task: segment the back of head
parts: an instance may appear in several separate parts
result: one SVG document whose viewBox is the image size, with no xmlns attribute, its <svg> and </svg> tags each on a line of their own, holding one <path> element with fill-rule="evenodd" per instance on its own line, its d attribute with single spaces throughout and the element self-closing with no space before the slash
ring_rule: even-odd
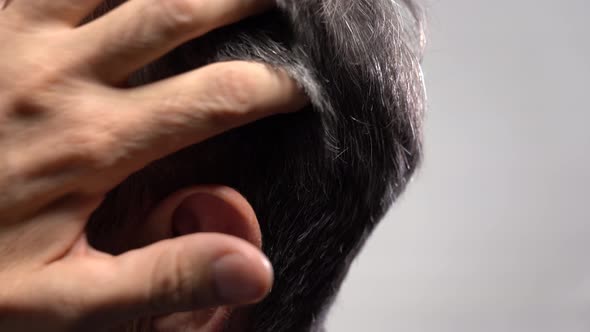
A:
<svg viewBox="0 0 590 332">
<path fill-rule="evenodd" d="M 269 296 L 251 309 L 247 331 L 307 331 L 320 329 L 325 311 L 339 287 L 353 258 L 375 226 L 395 199 L 402 191 L 419 163 L 421 152 L 421 122 L 424 105 L 424 92 L 419 61 L 423 38 L 419 8 L 410 0 L 397 3 L 391 0 L 279 0 L 277 9 L 227 28 L 220 29 L 184 45 L 138 73 L 131 80 L 135 85 L 160 79 L 216 61 L 239 59 L 262 62 L 287 70 L 304 88 L 311 100 L 311 105 L 301 112 L 272 117 L 224 134 L 160 160 L 132 176 L 111 192 L 102 206 L 95 213 L 89 226 L 90 241 L 99 248 L 108 248 L 109 235 L 123 227 L 139 227 L 144 217 L 156 203 L 175 191 L 193 184 L 223 184 L 237 189 L 249 200 L 257 214 L 263 235 L 263 249 L 275 267 L 275 284 Z M 113 224 L 104 224 L 105 217 Z"/>
</svg>

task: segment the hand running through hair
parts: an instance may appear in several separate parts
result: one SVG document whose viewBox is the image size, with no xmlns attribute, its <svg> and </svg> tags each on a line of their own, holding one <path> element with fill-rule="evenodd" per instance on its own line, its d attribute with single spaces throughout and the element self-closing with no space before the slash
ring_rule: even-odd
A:
<svg viewBox="0 0 590 332">
<path fill-rule="evenodd" d="M 272 271 L 264 255 L 254 246 L 236 237 L 210 234 L 194 234 L 162 242 L 115 257 L 92 249 L 86 241 L 84 230 L 87 219 L 108 191 L 130 174 L 154 160 L 229 129 L 278 112 L 295 111 L 306 103 L 297 85 L 284 74 L 255 63 L 237 62 L 217 63 L 161 81 L 135 88 L 119 88 L 128 75 L 186 41 L 265 9 L 271 1 L 257 0 L 130 0 L 101 18 L 79 27 L 79 23 L 103 0 L 60 0 L 42 1 L 0 0 L 0 75 L 0 260 L 0 331 L 50 331 L 102 329 L 136 317 L 202 308 L 213 305 L 249 303 L 263 298 L 272 283 Z M 231 278 L 217 278 L 215 263 L 230 254 L 237 254 L 244 259 L 237 267 L 225 266 L 225 271 L 234 271 Z M 230 281 L 250 286 L 251 292 L 231 295 L 223 290 Z"/>
</svg>

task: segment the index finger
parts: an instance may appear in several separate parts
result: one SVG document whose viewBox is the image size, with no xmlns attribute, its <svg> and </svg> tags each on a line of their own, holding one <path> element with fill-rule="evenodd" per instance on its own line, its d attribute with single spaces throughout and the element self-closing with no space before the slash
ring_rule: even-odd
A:
<svg viewBox="0 0 590 332">
<path fill-rule="evenodd" d="M 130 0 L 103 16 L 78 29 L 78 36 L 83 41 L 93 41 L 87 45 L 92 61 L 91 71 L 94 76 L 108 82 L 118 82 L 131 73 L 166 53 L 184 42 L 202 35 L 210 31 L 259 13 L 273 5 L 273 0 Z"/>
<path fill-rule="evenodd" d="M 307 99 L 296 82 L 285 72 L 260 63 L 234 61 L 214 64 L 165 80 L 129 90 L 122 90 L 113 108 L 100 115 L 108 125 L 109 135 L 95 135 L 99 137 L 110 137 L 105 141 L 94 145 L 96 153 L 103 154 L 95 156 L 95 160 L 109 160 L 106 171 L 118 181 L 149 163 L 188 146 L 202 141 L 220 133 L 270 115 L 298 110 L 307 104 Z M 105 184 L 101 176 L 101 183 Z"/>
</svg>

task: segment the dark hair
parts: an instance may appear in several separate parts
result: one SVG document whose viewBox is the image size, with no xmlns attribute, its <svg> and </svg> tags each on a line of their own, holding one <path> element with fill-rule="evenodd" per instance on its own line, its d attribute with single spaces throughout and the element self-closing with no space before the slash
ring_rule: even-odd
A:
<svg viewBox="0 0 590 332">
<path fill-rule="evenodd" d="M 272 292 L 264 301 L 252 308 L 248 331 L 316 331 L 321 329 L 323 318 L 353 259 L 375 226 L 408 182 L 419 162 L 421 154 L 421 123 L 425 100 L 420 61 L 424 38 L 421 9 L 411 0 L 278 0 L 278 9 L 211 33 L 184 45 L 136 74 L 131 83 L 139 84 L 160 79 L 215 61 L 241 59 L 261 62 L 287 70 L 303 86 L 313 104 L 302 112 L 271 117 L 221 135 L 156 162 L 131 177 L 109 194 L 105 202 L 94 215 L 89 226 L 91 242 L 99 248 L 109 240 L 105 236 L 125 223 L 138 225 L 154 204 L 176 190 L 193 184 L 212 183 L 229 185 L 242 193 L 254 207 L 261 224 L 264 250 L 274 265 L 276 278 Z M 114 222 L 108 226 L 104 222 L 106 216 Z"/>
</svg>

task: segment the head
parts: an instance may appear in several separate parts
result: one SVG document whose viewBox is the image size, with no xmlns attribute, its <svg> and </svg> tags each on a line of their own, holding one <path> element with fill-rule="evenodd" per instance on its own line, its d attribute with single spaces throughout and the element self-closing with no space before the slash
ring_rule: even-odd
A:
<svg viewBox="0 0 590 332">
<path fill-rule="evenodd" d="M 261 62 L 287 71 L 305 90 L 311 101 L 307 108 L 298 113 L 275 116 L 232 131 L 188 148 L 152 164 L 130 177 L 111 192 L 92 218 L 88 229 L 90 241 L 98 248 L 114 252 L 124 250 L 117 235 L 131 229 L 141 231 L 145 219 L 162 200 L 180 189 L 197 184 L 222 184 L 236 189 L 248 200 L 257 216 L 262 239 L 262 248 L 273 264 L 275 271 L 275 282 L 271 293 L 261 303 L 234 311 L 227 320 L 238 320 L 243 331 L 320 331 L 323 319 L 352 261 L 385 212 L 403 191 L 419 163 L 421 154 L 421 123 L 425 97 L 419 61 L 423 42 L 422 17 L 418 6 L 411 0 L 278 0 L 276 9 L 238 24 L 218 30 L 184 45 L 130 77 L 130 84 L 139 85 L 190 70 L 212 62 L 237 59 Z M 113 8 L 120 0 L 107 2 L 95 15 Z"/>
</svg>

